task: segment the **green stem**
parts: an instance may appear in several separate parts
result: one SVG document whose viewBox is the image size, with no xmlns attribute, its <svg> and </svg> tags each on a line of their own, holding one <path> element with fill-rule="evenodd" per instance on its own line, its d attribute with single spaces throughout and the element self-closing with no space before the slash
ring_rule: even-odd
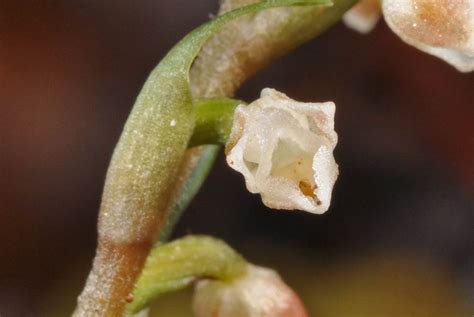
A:
<svg viewBox="0 0 474 317">
<path fill-rule="evenodd" d="M 155 247 L 150 253 L 143 271 L 136 285 L 133 295 L 133 302 L 127 306 L 127 310 L 131 313 L 136 313 L 150 304 L 152 300 L 163 294 L 179 290 L 191 285 L 196 279 L 203 278 L 208 278 L 217 279 L 223 281 L 230 281 L 240 276 L 245 272 L 247 262 L 236 252 L 224 242 L 214 238 L 203 236 L 188 236 L 169 243 Z"/>
<path fill-rule="evenodd" d="M 234 112 L 237 106 L 246 103 L 242 101 L 226 98 L 211 98 L 207 99 L 200 99 L 195 101 L 194 105 L 196 113 L 196 124 L 193 135 L 188 146 L 190 147 L 207 144 L 216 144 L 225 145 L 232 129 Z"/>
</svg>

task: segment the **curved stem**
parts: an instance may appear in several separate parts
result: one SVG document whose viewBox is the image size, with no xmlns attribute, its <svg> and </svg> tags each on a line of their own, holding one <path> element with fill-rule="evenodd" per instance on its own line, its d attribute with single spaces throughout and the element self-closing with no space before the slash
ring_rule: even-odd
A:
<svg viewBox="0 0 474 317">
<path fill-rule="evenodd" d="M 166 218 L 173 187 L 181 163 L 194 128 L 194 116 L 191 93 L 188 80 L 188 72 L 195 57 L 204 43 L 216 30 L 229 21 L 242 15 L 273 7 L 300 4 L 315 4 L 328 3 L 324 0 L 269 0 L 244 7 L 217 18 L 192 32 L 174 47 L 151 73 L 138 97 L 115 150 L 107 174 L 99 217 L 98 230 L 98 246 L 92 269 L 78 303 L 74 316 L 121 316 L 135 282 L 143 267 L 146 258 Z"/>
</svg>

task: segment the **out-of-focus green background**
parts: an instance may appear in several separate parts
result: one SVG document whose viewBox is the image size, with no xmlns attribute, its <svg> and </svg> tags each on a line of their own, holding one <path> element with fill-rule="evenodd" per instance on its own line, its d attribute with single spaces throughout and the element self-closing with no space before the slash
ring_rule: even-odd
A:
<svg viewBox="0 0 474 317">
<path fill-rule="evenodd" d="M 340 140 L 335 154 L 342 173 L 335 187 L 333 206 L 325 215 L 271 211 L 263 206 L 258 196 L 247 193 L 241 176 L 227 168 L 221 156 L 207 183 L 180 223 L 176 236 L 191 233 L 211 234 L 224 239 L 254 263 L 278 269 L 287 282 L 303 297 L 312 317 L 445 317 L 472 316 L 474 311 L 474 75 L 457 72 L 451 67 L 402 43 L 382 22 L 372 34 L 363 37 L 340 24 L 319 38 L 278 61 L 246 84 L 238 93 L 239 98 L 254 100 L 263 87 L 274 87 L 300 101 L 335 101 L 337 105 L 336 126 Z M 95 224 L 104 176 L 112 150 L 136 96 L 148 73 L 173 44 L 217 9 L 217 0 L 67 1 L 7 1 L 0 1 L 0 316 L 63 316 L 71 312 L 89 269 L 95 248 Z M 190 316 L 190 290 L 162 298 L 156 305 L 161 317 Z"/>
</svg>

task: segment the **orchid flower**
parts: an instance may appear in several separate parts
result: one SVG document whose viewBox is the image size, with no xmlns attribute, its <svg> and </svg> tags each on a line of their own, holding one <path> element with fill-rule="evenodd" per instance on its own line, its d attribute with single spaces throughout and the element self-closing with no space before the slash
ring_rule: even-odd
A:
<svg viewBox="0 0 474 317">
<path fill-rule="evenodd" d="M 331 102 L 319 103 L 306 103 L 298 102 L 275 90 L 266 88 L 262 91 L 261 98 L 246 106 L 242 105 L 235 110 L 233 128 L 226 147 L 227 161 L 230 167 L 244 175 L 248 190 L 253 193 L 260 193 L 264 204 L 275 209 L 297 209 L 319 214 L 324 213 L 329 207 L 333 187 L 338 175 L 338 167 L 332 154 L 337 142 L 337 135 L 334 129 L 335 104 Z"/>
</svg>

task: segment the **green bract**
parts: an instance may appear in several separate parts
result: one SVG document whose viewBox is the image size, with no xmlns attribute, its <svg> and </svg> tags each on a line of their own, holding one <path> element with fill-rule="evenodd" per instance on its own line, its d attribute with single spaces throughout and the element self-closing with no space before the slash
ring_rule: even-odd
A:
<svg viewBox="0 0 474 317">
<path fill-rule="evenodd" d="M 151 252 L 141 276 L 137 283 L 133 296 L 133 302 L 128 306 L 128 310 L 132 313 L 136 313 L 150 304 L 153 299 L 165 293 L 175 291 L 190 285 L 198 278 L 210 278 L 225 281 L 229 281 L 239 276 L 245 272 L 247 262 L 237 253 L 224 242 L 214 238 L 203 236 L 187 236 L 187 237 L 156 247 Z"/>
</svg>

